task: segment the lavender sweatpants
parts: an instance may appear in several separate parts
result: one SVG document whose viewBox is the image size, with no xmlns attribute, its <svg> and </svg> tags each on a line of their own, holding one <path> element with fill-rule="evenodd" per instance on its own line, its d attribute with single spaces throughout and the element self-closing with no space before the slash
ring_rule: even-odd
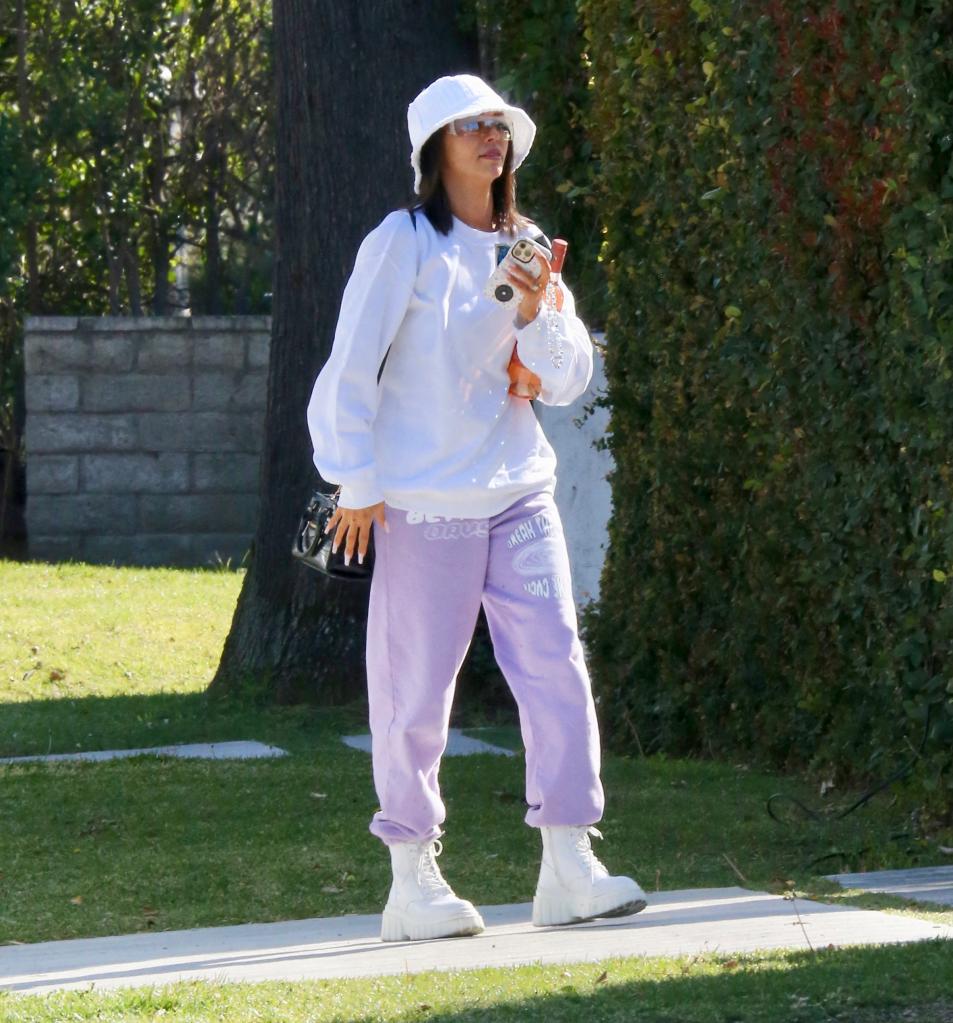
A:
<svg viewBox="0 0 953 1023">
<path fill-rule="evenodd" d="M 384 507 L 390 533 L 373 525 L 376 558 L 371 587 L 366 650 L 374 781 L 380 804 L 369 829 L 386 844 L 439 837 L 446 812 L 437 779 L 440 762 L 446 743 L 455 679 L 470 645 L 481 601 L 485 609 L 496 660 L 517 702 L 526 756 L 526 822 L 533 826 L 593 824 L 601 818 L 605 798 L 600 780 L 600 744 L 590 684 L 578 635 L 568 557 L 561 522 L 551 493 L 529 494 L 490 519 L 444 518 Z"/>
</svg>

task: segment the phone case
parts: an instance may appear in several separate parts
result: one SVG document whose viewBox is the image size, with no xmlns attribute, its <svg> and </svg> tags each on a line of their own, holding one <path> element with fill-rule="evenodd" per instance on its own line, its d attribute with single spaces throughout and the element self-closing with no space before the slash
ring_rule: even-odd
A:
<svg viewBox="0 0 953 1023">
<path fill-rule="evenodd" d="M 538 252 L 548 257 L 547 252 L 530 240 L 524 238 L 515 242 L 510 248 L 486 283 L 482 294 L 506 308 L 518 305 L 522 297 L 520 291 L 509 281 L 508 271 L 511 266 L 519 266 L 538 278 L 542 271 L 535 257 Z"/>
</svg>

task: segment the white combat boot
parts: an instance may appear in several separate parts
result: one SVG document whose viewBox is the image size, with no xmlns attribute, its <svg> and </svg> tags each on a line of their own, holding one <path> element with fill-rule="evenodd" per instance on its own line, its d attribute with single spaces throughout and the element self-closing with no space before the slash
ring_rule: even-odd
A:
<svg viewBox="0 0 953 1023">
<path fill-rule="evenodd" d="M 622 916 L 637 913 L 647 906 L 645 893 L 635 881 L 625 876 L 612 876 L 591 850 L 590 834 L 603 837 L 596 828 L 584 826 L 540 827 L 543 845 L 542 863 L 533 908 L 533 925 L 546 926 L 576 923 L 600 917 Z"/>
<path fill-rule="evenodd" d="M 456 896 L 441 874 L 435 859 L 443 851 L 440 842 L 435 840 L 430 842 L 403 842 L 389 846 L 392 861 L 393 881 L 383 914 L 381 936 L 382 941 L 420 940 L 479 934 L 484 930 L 484 923 L 479 913 L 471 903 Z"/>
</svg>

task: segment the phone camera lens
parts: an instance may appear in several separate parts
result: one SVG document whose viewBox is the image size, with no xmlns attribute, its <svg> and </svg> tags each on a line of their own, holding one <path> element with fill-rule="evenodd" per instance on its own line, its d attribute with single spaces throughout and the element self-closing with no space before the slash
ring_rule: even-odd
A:
<svg viewBox="0 0 953 1023">
<path fill-rule="evenodd" d="M 513 287 L 505 283 L 497 286 L 494 292 L 497 301 L 504 303 L 510 301 L 514 294 Z"/>
</svg>

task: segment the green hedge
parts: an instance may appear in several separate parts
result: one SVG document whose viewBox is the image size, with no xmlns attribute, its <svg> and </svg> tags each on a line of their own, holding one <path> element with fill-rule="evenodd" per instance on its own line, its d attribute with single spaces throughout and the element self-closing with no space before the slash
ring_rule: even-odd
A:
<svg viewBox="0 0 953 1023">
<path fill-rule="evenodd" d="M 930 708 L 928 745 L 915 775 L 921 791 L 939 807 L 953 806 L 953 530 L 950 457 L 953 450 L 953 173 L 953 16 L 940 0 L 745 3 L 738 0 L 581 0 L 593 78 L 593 132 L 601 157 L 600 188 L 610 292 L 607 357 L 615 506 L 601 604 L 586 615 L 586 631 L 605 730 L 615 747 L 718 755 L 743 750 L 783 766 L 811 766 L 844 776 L 882 775 L 918 746 Z"/>
</svg>

